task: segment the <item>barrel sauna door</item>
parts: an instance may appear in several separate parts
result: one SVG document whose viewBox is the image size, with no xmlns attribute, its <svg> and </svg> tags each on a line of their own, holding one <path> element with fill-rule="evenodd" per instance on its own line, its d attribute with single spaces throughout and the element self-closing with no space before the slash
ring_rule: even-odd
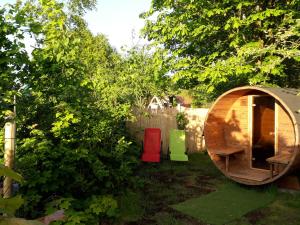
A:
<svg viewBox="0 0 300 225">
<path fill-rule="evenodd" d="M 274 132 L 275 134 L 275 99 L 270 96 L 253 96 L 253 105 L 252 134 L 252 167 L 262 169 L 269 169 L 269 165 L 266 160 L 268 158 L 274 156 L 275 152 L 274 147 L 275 137 Z"/>
</svg>

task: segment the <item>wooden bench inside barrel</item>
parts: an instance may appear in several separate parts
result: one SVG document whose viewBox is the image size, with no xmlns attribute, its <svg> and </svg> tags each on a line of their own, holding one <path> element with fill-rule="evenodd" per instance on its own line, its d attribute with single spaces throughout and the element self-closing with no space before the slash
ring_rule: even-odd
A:
<svg viewBox="0 0 300 225">
<path fill-rule="evenodd" d="M 229 162 L 230 156 L 235 154 L 240 153 L 244 151 L 245 150 L 241 148 L 231 147 L 223 147 L 225 148 L 216 149 L 211 152 L 219 156 L 224 157 L 225 157 L 225 169 L 227 173 L 229 170 Z"/>
<path fill-rule="evenodd" d="M 291 154 L 279 154 L 277 155 L 276 155 L 272 157 L 266 159 L 266 160 L 270 165 L 270 170 L 271 178 L 273 177 L 275 168 L 275 165 L 286 165 L 290 162 L 291 156 Z"/>
</svg>

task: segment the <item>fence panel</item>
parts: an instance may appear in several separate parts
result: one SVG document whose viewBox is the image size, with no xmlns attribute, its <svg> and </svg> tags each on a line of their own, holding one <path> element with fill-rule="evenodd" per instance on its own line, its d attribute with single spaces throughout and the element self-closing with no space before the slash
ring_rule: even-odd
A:
<svg viewBox="0 0 300 225">
<path fill-rule="evenodd" d="M 134 115 L 136 116 L 136 120 L 132 122 L 127 122 L 127 127 L 130 133 L 137 141 L 142 142 L 143 140 L 144 128 L 160 128 L 162 132 L 162 140 L 163 142 L 162 149 L 164 153 L 167 153 L 168 148 L 169 144 L 169 139 L 170 129 L 177 129 L 176 119 L 176 115 L 179 111 L 175 108 L 170 108 L 162 110 L 158 110 L 154 112 L 148 111 L 142 111 L 134 110 Z M 205 149 L 205 144 L 203 134 L 203 128 L 205 119 L 208 109 L 204 108 L 198 108 L 194 109 L 190 108 L 181 108 L 181 111 L 185 112 L 189 121 L 186 127 L 186 145 L 189 152 L 193 152 L 202 151 Z"/>
</svg>

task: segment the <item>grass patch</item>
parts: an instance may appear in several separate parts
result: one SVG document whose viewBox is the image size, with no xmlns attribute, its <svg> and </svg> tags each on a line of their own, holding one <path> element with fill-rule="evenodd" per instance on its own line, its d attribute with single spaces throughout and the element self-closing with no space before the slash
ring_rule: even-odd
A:
<svg viewBox="0 0 300 225">
<path fill-rule="evenodd" d="M 121 197 L 119 201 L 120 209 L 120 220 L 124 222 L 130 222 L 137 221 L 141 219 L 144 213 L 144 211 L 142 207 L 141 208 L 141 204 L 142 198 L 141 200 L 141 195 L 139 192 L 133 193 L 135 192 L 128 191 L 126 194 Z"/>
<path fill-rule="evenodd" d="M 176 219 L 173 215 L 167 212 L 162 212 L 155 214 L 155 216 L 153 218 L 156 222 L 157 225 L 182 225 L 182 223 Z"/>
<path fill-rule="evenodd" d="M 171 206 L 175 209 L 179 211 L 195 218 L 200 221 L 211 224 L 223 224 L 232 221 L 241 217 L 247 213 L 256 209 L 264 207 L 271 203 L 275 199 L 276 193 L 275 191 L 269 189 L 267 190 L 259 190 L 251 188 L 247 188 L 233 183 L 227 183 L 220 188 L 216 191 L 200 197 L 191 199 L 181 203 Z"/>
</svg>

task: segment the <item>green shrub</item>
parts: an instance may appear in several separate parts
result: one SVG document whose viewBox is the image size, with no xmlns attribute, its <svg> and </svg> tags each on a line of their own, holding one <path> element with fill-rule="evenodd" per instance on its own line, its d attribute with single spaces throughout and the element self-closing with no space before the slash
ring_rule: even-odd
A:
<svg viewBox="0 0 300 225">
<path fill-rule="evenodd" d="M 71 146 L 62 143 L 57 145 L 45 138 L 45 134 L 39 130 L 34 130 L 31 137 L 23 140 L 19 148 L 18 167 L 25 177 L 25 181 L 21 188 L 21 192 L 24 194 L 26 201 L 25 206 L 22 211 L 23 216 L 27 216 L 34 218 L 44 213 L 44 205 L 53 199 L 70 197 L 75 200 L 69 203 L 80 201 L 86 202 L 86 199 L 91 199 L 87 202 L 97 201 L 92 196 L 117 194 L 121 192 L 123 187 L 127 186 L 134 169 L 138 162 L 135 156 L 137 149 L 131 146 L 131 143 L 127 141 L 122 137 L 118 140 L 112 140 L 111 147 L 106 148 L 100 145 L 92 149 L 82 146 L 75 148 L 71 148 Z M 81 208 L 79 212 L 94 214 L 94 212 L 85 210 Z M 105 214 L 113 216 L 109 211 L 104 211 L 99 215 L 102 216 Z M 73 212 L 77 214 L 77 210 Z"/>
<path fill-rule="evenodd" d="M 188 119 L 187 121 L 186 114 L 184 112 L 180 112 L 176 114 L 176 118 L 177 126 L 179 130 L 184 130 L 187 124 L 188 124 Z"/>
<path fill-rule="evenodd" d="M 77 200 L 73 198 L 61 198 L 53 201 L 47 204 L 46 209 L 47 214 L 49 214 L 62 209 L 65 211 L 66 217 L 66 221 L 58 221 L 52 224 L 59 225 L 65 224 L 72 225 L 87 224 L 94 225 L 99 224 L 99 221 L 112 218 L 117 216 L 117 209 L 118 207 L 117 202 L 113 197 L 109 195 L 105 195 L 97 196 L 94 195 L 84 200 Z"/>
</svg>

